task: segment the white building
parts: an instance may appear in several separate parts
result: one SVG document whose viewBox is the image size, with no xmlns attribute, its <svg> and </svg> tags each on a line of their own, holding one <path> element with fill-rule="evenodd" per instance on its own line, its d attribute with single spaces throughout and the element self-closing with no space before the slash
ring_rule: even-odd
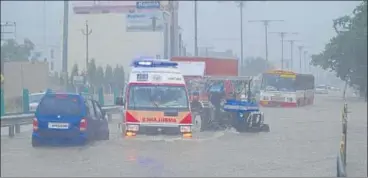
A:
<svg viewBox="0 0 368 178">
<path fill-rule="evenodd" d="M 81 70 L 84 70 L 86 65 L 86 35 L 83 34 L 82 31 L 86 32 L 86 21 L 88 21 L 88 28 L 92 31 L 89 37 L 89 59 L 95 59 L 96 65 L 105 67 L 108 64 L 113 67 L 118 64 L 124 66 L 127 70 L 132 59 L 138 56 L 157 56 L 161 58 L 165 57 L 165 51 L 170 51 L 170 45 L 165 49 L 165 40 L 170 41 L 168 36 L 165 37 L 166 29 L 169 34 L 169 27 L 165 28 L 166 24 L 170 25 L 175 21 L 174 25 L 177 26 L 177 20 L 170 19 L 172 14 L 167 13 L 169 1 L 160 1 L 161 9 L 145 10 L 136 9 L 137 1 L 110 1 L 80 2 L 76 1 L 72 2 L 72 11 L 69 16 L 68 45 L 68 72 L 70 73 L 73 65 L 77 63 Z M 178 36 L 177 29 L 174 36 Z M 177 48 L 178 44 L 172 44 Z M 177 13 L 173 15 L 177 18 Z M 155 18 L 155 22 L 153 22 L 152 18 Z"/>
</svg>

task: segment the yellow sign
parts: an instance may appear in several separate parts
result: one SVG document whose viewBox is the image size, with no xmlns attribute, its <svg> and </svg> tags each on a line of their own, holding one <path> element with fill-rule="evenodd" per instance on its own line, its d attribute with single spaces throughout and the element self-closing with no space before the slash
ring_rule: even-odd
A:
<svg viewBox="0 0 368 178">
<path fill-rule="evenodd" d="M 2 73 L 0 79 L 1 79 L 1 83 L 3 83 L 4 79 L 5 79 Z"/>
<path fill-rule="evenodd" d="M 296 76 L 295 75 L 285 74 L 281 74 L 280 77 L 285 78 L 296 78 Z"/>
<path fill-rule="evenodd" d="M 296 78 L 296 73 L 292 72 L 292 71 L 276 70 L 271 70 L 265 73 L 272 74 L 280 75 L 280 77 L 285 78 Z"/>
</svg>

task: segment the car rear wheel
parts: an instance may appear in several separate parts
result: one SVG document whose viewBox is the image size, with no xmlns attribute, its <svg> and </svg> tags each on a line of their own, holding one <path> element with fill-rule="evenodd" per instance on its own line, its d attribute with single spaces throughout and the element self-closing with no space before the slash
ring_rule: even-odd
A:
<svg viewBox="0 0 368 178">
<path fill-rule="evenodd" d="M 106 131 L 102 133 L 100 139 L 101 140 L 109 140 L 109 134 L 110 136 L 109 131 Z"/>
<path fill-rule="evenodd" d="M 32 143 L 32 147 L 39 147 L 40 145 L 39 141 L 38 141 L 34 139 L 32 139 L 31 143 L 32 141 L 31 145 Z"/>
</svg>

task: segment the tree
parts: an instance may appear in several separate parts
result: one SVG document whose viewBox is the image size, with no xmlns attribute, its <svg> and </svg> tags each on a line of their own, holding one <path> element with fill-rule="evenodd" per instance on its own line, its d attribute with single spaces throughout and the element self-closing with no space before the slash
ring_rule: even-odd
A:
<svg viewBox="0 0 368 178">
<path fill-rule="evenodd" d="M 88 64 L 87 71 L 87 80 L 90 84 L 94 86 L 95 84 L 96 86 L 96 74 L 97 68 L 95 63 L 95 59 L 91 59 Z"/>
<path fill-rule="evenodd" d="M 79 74 L 79 69 L 77 64 L 74 64 L 72 68 L 72 70 L 70 76 L 70 80 L 71 82 L 69 83 L 73 83 L 73 80 L 74 76 L 78 76 Z"/>
<path fill-rule="evenodd" d="M 333 27 L 336 31 L 337 35 L 331 39 L 329 43 L 325 45 L 325 49 L 320 54 L 312 55 L 312 59 L 311 63 L 316 66 L 319 66 L 326 70 L 334 71 L 336 72 L 336 76 L 345 81 L 348 81 L 349 85 L 353 86 L 356 85 L 358 90 L 360 90 L 361 94 L 366 93 L 367 79 L 367 8 L 367 1 L 363 1 L 360 5 L 355 8 L 351 17 L 347 15 L 339 18 L 333 21 Z"/>
<path fill-rule="evenodd" d="M 28 61 L 35 47 L 35 45 L 28 39 L 24 39 L 24 40 L 23 44 L 19 44 L 13 39 L 8 39 L 10 40 L 6 40 L 2 46 L 1 44 L 1 60 L 8 61 Z"/>
<path fill-rule="evenodd" d="M 119 84 L 120 88 L 124 88 L 125 84 L 125 71 L 123 66 L 120 66 L 120 81 L 119 79 L 120 83 L 120 86 Z"/>
<path fill-rule="evenodd" d="M 1 71 L 3 71 L 3 63 L 7 61 L 28 61 L 35 47 L 35 46 L 29 39 L 25 39 L 23 43 L 24 44 L 19 44 L 13 39 L 8 39 L 10 40 L 6 40 L 1 46 Z"/>
<path fill-rule="evenodd" d="M 109 65 L 107 65 L 105 69 L 105 85 L 108 87 L 110 87 L 113 81 L 113 70 L 111 66 Z"/>
<path fill-rule="evenodd" d="M 267 61 L 260 57 L 255 58 L 253 57 L 248 57 L 247 59 L 246 57 L 246 62 L 245 67 L 241 70 L 244 71 L 243 75 L 250 76 L 255 76 L 262 73 L 271 68 L 271 64 L 267 62 Z"/>
<path fill-rule="evenodd" d="M 118 65 L 116 68 L 116 73 L 114 77 L 115 77 L 115 81 L 117 89 L 118 88 L 124 88 L 125 80 L 125 74 L 123 66 Z"/>
<path fill-rule="evenodd" d="M 103 70 L 102 66 L 100 66 L 97 68 L 96 75 L 96 83 L 98 87 L 99 87 L 103 86 L 104 82 L 104 68 Z"/>
<path fill-rule="evenodd" d="M 118 87 L 120 72 L 119 65 L 116 65 L 113 71 L 113 87 Z"/>
</svg>

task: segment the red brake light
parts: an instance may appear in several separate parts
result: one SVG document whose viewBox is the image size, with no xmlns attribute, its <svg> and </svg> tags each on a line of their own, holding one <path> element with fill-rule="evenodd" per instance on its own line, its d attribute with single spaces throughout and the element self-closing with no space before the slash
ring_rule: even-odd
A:
<svg viewBox="0 0 368 178">
<path fill-rule="evenodd" d="M 85 131 L 87 128 L 87 119 L 83 118 L 82 118 L 80 122 L 80 131 Z"/>
<path fill-rule="evenodd" d="M 192 124 L 192 116 L 190 112 L 183 120 L 181 120 L 179 124 Z"/>
<path fill-rule="evenodd" d="M 135 119 L 133 115 L 128 112 L 126 112 L 125 122 L 140 122 L 136 119 Z"/>
<path fill-rule="evenodd" d="M 34 118 L 33 121 L 32 126 L 33 124 L 33 130 L 36 131 L 38 130 L 38 122 L 37 118 Z"/>
</svg>

